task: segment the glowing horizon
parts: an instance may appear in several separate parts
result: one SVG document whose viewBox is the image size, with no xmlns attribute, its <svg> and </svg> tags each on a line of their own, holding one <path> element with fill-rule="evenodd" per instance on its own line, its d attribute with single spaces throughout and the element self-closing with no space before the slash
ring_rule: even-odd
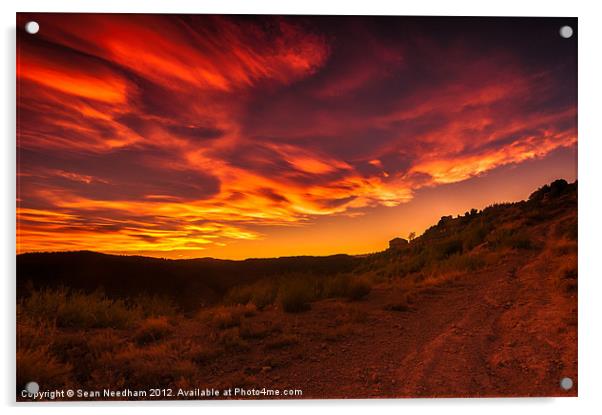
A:
<svg viewBox="0 0 602 415">
<path fill-rule="evenodd" d="M 576 179 L 576 61 L 557 61 L 555 51 L 565 47 L 576 58 L 576 40 L 539 36 L 518 44 L 515 39 L 538 30 L 556 33 L 554 19 L 528 19 L 519 25 L 514 19 L 466 20 L 459 32 L 451 19 L 357 17 L 55 14 L 20 13 L 18 27 L 30 20 L 39 21 L 41 30 L 34 36 L 19 30 L 17 41 L 18 137 L 17 252 L 84 250 L 174 258 L 195 257 L 243 258 L 309 254 L 356 253 L 384 248 L 388 236 L 404 236 L 410 231 L 422 232 L 440 213 L 453 214 L 498 201 L 518 200 L 553 178 Z M 516 33 L 507 36 L 507 22 L 513 22 Z M 464 196 L 456 200 L 449 189 Z"/>
</svg>

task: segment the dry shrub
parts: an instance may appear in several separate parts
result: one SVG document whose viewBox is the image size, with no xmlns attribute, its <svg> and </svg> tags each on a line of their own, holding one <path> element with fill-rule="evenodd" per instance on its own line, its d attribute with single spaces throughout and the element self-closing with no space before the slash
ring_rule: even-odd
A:
<svg viewBox="0 0 602 415">
<path fill-rule="evenodd" d="M 322 296 L 326 298 L 346 298 L 350 300 L 360 300 L 369 294 L 371 290 L 371 284 L 368 277 L 360 277 L 349 275 L 338 275 L 333 277 L 327 278 L 324 282 L 323 287 Z"/>
<path fill-rule="evenodd" d="M 164 296 L 143 294 L 134 298 L 131 304 L 135 304 L 138 308 L 143 317 L 153 317 L 168 316 L 172 317 L 178 315 L 178 309 L 171 298 Z"/>
<path fill-rule="evenodd" d="M 415 294 L 420 293 L 424 294 L 426 290 L 435 289 L 456 278 L 463 273 L 456 271 L 446 271 L 439 269 L 428 273 L 425 271 L 416 275 L 414 279 L 414 285 L 410 289 L 411 292 Z"/>
<path fill-rule="evenodd" d="M 90 352 L 95 357 L 99 357 L 104 352 L 113 352 L 124 347 L 126 342 L 123 336 L 118 335 L 116 331 L 112 329 L 105 329 L 94 332 L 88 332 L 86 335 Z"/>
<path fill-rule="evenodd" d="M 114 301 L 100 295 L 89 296 L 81 294 L 70 296 L 68 303 L 63 306 L 57 319 L 57 326 L 62 327 L 89 328 L 126 328 L 131 327 L 140 317 L 138 310 L 127 308 L 123 301 L 119 300 Z"/>
<path fill-rule="evenodd" d="M 330 277 L 324 280 L 323 289 L 322 293 L 324 298 L 330 298 L 345 297 L 348 289 L 349 283 L 349 276 L 345 275 L 335 275 L 337 276 Z"/>
<path fill-rule="evenodd" d="M 307 283 L 307 281 L 300 279 L 292 279 L 284 282 L 280 290 L 280 300 L 282 307 L 285 312 L 294 313 L 302 312 L 311 309 L 310 302 L 315 299 L 315 291 L 314 287 Z"/>
<path fill-rule="evenodd" d="M 238 327 L 234 327 L 225 330 L 221 333 L 218 338 L 218 343 L 228 351 L 245 351 L 249 349 L 249 345 L 245 340 L 241 338 L 240 334 L 240 330 Z"/>
<path fill-rule="evenodd" d="M 193 377 L 197 369 L 193 362 L 182 357 L 182 353 L 175 349 L 171 343 L 158 343 L 142 348 L 131 346 L 116 353 L 104 353 L 99 360 L 95 377 L 96 383 L 102 385 L 109 385 L 113 387 L 147 388 L 151 386 L 160 387 L 171 385 L 178 380 Z"/>
<path fill-rule="evenodd" d="M 277 296 L 278 288 L 277 283 L 272 280 L 263 280 L 249 285 L 241 286 L 237 286 L 231 289 L 224 298 L 224 302 L 231 305 L 238 304 L 243 305 L 253 303 L 258 310 L 262 310 L 266 307 L 274 303 Z"/>
<path fill-rule="evenodd" d="M 51 344 L 55 337 L 57 332 L 57 328 L 53 323 L 43 319 L 33 319 L 28 315 L 23 313 L 21 305 L 17 304 L 17 348 L 39 348 Z"/>
<path fill-rule="evenodd" d="M 73 368 L 72 374 L 74 379 L 80 384 L 88 381 L 97 364 L 98 360 L 103 353 L 114 352 L 123 347 L 125 343 L 123 339 L 119 337 L 110 329 L 103 329 L 96 332 L 60 332 L 56 334 L 49 350 L 61 363 L 71 364 Z"/>
<path fill-rule="evenodd" d="M 48 389 L 59 388 L 67 385 L 72 379 L 72 367 L 69 363 L 61 362 L 50 350 L 51 345 L 57 340 L 58 332 L 55 325 L 48 321 L 41 319 L 32 319 L 30 315 L 23 313 L 22 304 L 17 304 L 17 330 L 16 334 L 17 342 L 16 364 L 17 372 L 17 392 L 21 391 L 27 382 L 32 381 L 38 382 L 42 388 Z"/>
<path fill-rule="evenodd" d="M 362 299 L 368 295 L 371 291 L 371 286 L 369 282 L 365 279 L 356 278 L 352 278 L 349 283 L 347 290 L 346 297 L 350 300 L 358 300 Z"/>
<path fill-rule="evenodd" d="M 37 382 L 42 389 L 57 389 L 69 385 L 71 381 L 71 376 L 72 366 L 58 361 L 50 352 L 47 346 L 35 348 L 18 347 L 16 356 L 17 378 L 17 387 L 18 391 L 22 390 L 28 382 L 33 381 Z"/>
<path fill-rule="evenodd" d="M 244 317 L 252 317 L 256 312 L 256 307 L 252 304 L 247 304 L 245 305 L 223 306 L 219 306 L 205 312 L 205 314 L 211 326 L 221 329 L 225 329 L 240 326 L 241 323 Z"/>
<path fill-rule="evenodd" d="M 346 298 L 350 300 L 358 300 L 364 298 L 371 290 L 371 279 L 377 278 L 376 273 L 367 273 L 361 277 L 350 275 L 338 275 L 325 278 L 311 275 L 289 275 L 277 281 L 263 281 L 253 285 L 233 288 L 227 295 L 225 301 L 229 303 L 242 304 L 246 303 L 255 304 L 257 308 L 261 308 L 268 304 L 273 303 L 277 287 L 278 298 L 283 310 L 290 313 L 297 313 L 311 309 L 310 303 L 321 298 Z"/>
<path fill-rule="evenodd" d="M 494 248 L 510 248 L 520 250 L 525 250 L 534 248 L 533 240 L 527 231 L 514 228 L 501 228 L 491 232 L 487 238 L 488 243 Z"/>
<path fill-rule="evenodd" d="M 578 237 L 578 222 L 576 217 L 569 218 L 571 219 L 561 221 L 556 228 L 556 234 L 559 236 L 563 236 L 573 241 L 577 241 Z"/>
<path fill-rule="evenodd" d="M 79 361 L 88 359 L 93 360 L 97 358 L 103 353 L 116 351 L 125 345 L 125 340 L 110 329 L 104 329 L 94 332 L 65 332 L 57 333 L 54 338 L 51 345 L 51 352 L 63 361 Z"/>
<path fill-rule="evenodd" d="M 487 254 L 474 254 L 457 254 L 450 256 L 443 260 L 431 263 L 423 268 L 422 273 L 427 279 L 430 277 L 435 277 L 446 274 L 458 274 L 466 272 L 473 272 L 482 268 L 488 265 Z"/>
<path fill-rule="evenodd" d="M 66 303 L 68 291 L 64 289 L 50 290 L 32 291 L 30 295 L 20 300 L 18 307 L 19 307 L 19 312 L 22 318 L 27 318 L 31 320 L 39 321 L 44 320 L 44 321 L 54 323 L 62 306 Z"/>
<path fill-rule="evenodd" d="M 30 315 L 23 312 L 22 304 L 17 304 L 16 349 L 16 364 L 17 378 L 16 385 L 18 394 L 23 390 L 26 384 L 31 381 L 36 381 L 44 388 L 52 389 L 63 386 L 71 379 L 71 367 L 58 361 L 52 354 L 49 349 L 56 336 L 56 328 L 54 324 L 42 319 L 32 319 Z"/>
<path fill-rule="evenodd" d="M 199 365 L 206 364 L 216 358 L 221 354 L 221 350 L 212 345 L 198 344 L 193 344 L 189 349 L 186 354 L 187 357 L 195 363 Z"/>
<path fill-rule="evenodd" d="M 137 343 L 141 345 L 152 343 L 164 339 L 173 333 L 173 329 L 170 323 L 166 317 L 152 317 L 144 320 L 134 334 L 134 338 Z"/>
<path fill-rule="evenodd" d="M 58 327 L 75 328 L 124 328 L 131 327 L 142 315 L 136 307 L 128 307 L 123 300 L 111 300 L 99 292 L 88 294 L 80 292 L 71 292 L 65 289 L 47 290 L 34 291 L 27 297 L 22 300 L 20 305 L 23 314 L 33 319 L 44 319 L 48 321 L 55 322 Z"/>
</svg>

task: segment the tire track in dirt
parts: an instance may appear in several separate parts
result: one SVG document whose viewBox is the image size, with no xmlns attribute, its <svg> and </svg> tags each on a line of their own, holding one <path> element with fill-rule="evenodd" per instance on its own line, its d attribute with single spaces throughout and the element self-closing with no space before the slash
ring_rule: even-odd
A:
<svg viewBox="0 0 602 415">
<path fill-rule="evenodd" d="M 439 304 L 428 304 L 424 314 L 420 316 L 421 323 L 429 325 L 441 318 L 440 314 L 449 310 L 453 317 L 451 322 L 444 326 L 443 330 L 432 339 L 416 345 L 416 350 L 402 361 L 398 375 L 403 381 L 398 395 L 408 397 L 419 396 L 423 397 L 468 396 L 490 396 L 497 386 L 489 364 L 489 354 L 499 334 L 496 326 L 501 316 L 514 299 L 516 287 L 508 278 L 515 265 L 507 265 L 502 269 L 491 272 L 468 276 L 466 286 L 451 293 Z"/>
<path fill-rule="evenodd" d="M 304 385 L 305 397 L 359 397 L 474 396 L 495 395 L 496 386 L 492 381 L 488 360 L 492 344 L 496 338 L 496 323 L 515 294 L 515 285 L 509 276 L 517 263 L 509 263 L 494 272 L 477 272 L 463 276 L 453 282 L 430 288 L 421 293 L 412 312 L 400 312 L 384 311 L 385 306 L 396 298 L 396 293 L 387 288 L 377 287 L 360 307 L 371 318 L 353 338 L 334 344 L 306 344 L 306 349 L 311 355 L 310 361 L 295 362 L 279 377 L 287 380 L 289 385 Z M 312 313 L 328 315 L 328 302 L 316 305 Z"/>
</svg>

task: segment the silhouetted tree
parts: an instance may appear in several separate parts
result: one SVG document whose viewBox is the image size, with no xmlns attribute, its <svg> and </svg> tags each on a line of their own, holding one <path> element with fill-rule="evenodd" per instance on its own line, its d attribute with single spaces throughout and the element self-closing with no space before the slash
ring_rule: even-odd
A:
<svg viewBox="0 0 602 415">
<path fill-rule="evenodd" d="M 532 193 L 529 197 L 529 201 L 540 201 L 545 199 L 543 198 L 556 197 L 565 193 L 569 188 L 569 184 L 563 179 L 558 179 L 553 182 L 549 185 L 545 185 L 541 187 L 536 191 Z"/>
<path fill-rule="evenodd" d="M 568 187 L 568 184 L 566 180 L 562 179 L 557 179 L 559 180 L 556 180 L 550 184 L 550 190 L 551 196 L 556 196 L 561 194 L 565 192 L 565 191 Z"/>
<path fill-rule="evenodd" d="M 442 216 L 440 220 L 439 221 L 437 226 L 445 226 L 445 225 L 453 220 L 453 217 L 450 215 L 446 215 L 448 216 Z"/>
</svg>

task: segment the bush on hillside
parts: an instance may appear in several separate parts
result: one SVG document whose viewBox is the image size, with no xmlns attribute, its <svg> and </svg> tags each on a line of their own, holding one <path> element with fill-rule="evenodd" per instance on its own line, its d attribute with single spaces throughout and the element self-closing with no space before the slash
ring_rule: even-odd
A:
<svg viewBox="0 0 602 415">
<path fill-rule="evenodd" d="M 72 292 L 66 289 L 47 289 L 39 291 L 32 291 L 30 295 L 21 300 L 20 309 L 24 316 L 35 320 L 40 319 L 55 322 L 58 327 L 79 328 L 125 328 L 130 327 L 137 321 L 141 319 L 141 310 L 136 306 L 128 307 L 123 300 L 111 300 L 99 292 L 88 294 L 76 291 Z"/>
<path fill-rule="evenodd" d="M 305 311 L 310 309 L 310 302 L 315 299 L 315 294 L 314 287 L 300 279 L 292 279 L 287 281 L 281 286 L 280 293 L 280 300 L 282 307 L 285 312 L 294 313 Z"/>
</svg>

